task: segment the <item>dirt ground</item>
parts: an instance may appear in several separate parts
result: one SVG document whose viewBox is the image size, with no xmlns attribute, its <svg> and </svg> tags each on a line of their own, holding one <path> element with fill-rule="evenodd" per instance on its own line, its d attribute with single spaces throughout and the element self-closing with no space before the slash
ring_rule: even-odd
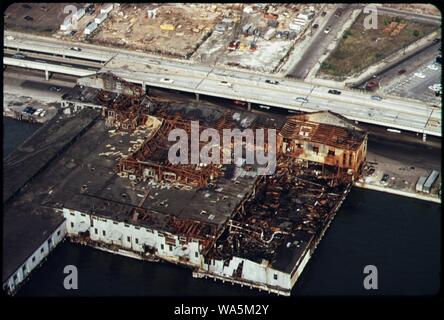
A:
<svg viewBox="0 0 444 320">
<path fill-rule="evenodd" d="M 123 4 L 118 8 L 113 10 L 98 31 L 91 40 L 92 43 L 98 44 L 115 46 L 152 53 L 154 53 L 181 58 L 187 58 L 191 56 L 198 47 L 211 33 L 215 25 L 220 19 L 223 6 L 219 4 L 216 11 L 216 6 L 207 4 L 189 5 L 182 5 L 178 4 L 172 5 L 139 4 L 137 5 Z M 147 10 L 157 8 L 157 14 L 155 18 L 148 18 Z M 160 25 L 168 25 L 174 26 L 174 30 L 162 30 Z"/>
<path fill-rule="evenodd" d="M 384 3 L 384 7 L 388 7 L 390 8 L 402 10 L 415 12 L 417 13 L 433 15 L 441 16 L 441 14 L 440 10 L 436 6 L 432 4 L 418 3 L 414 4 L 414 3 L 409 4 L 393 3 Z"/>
<path fill-rule="evenodd" d="M 78 7 L 83 4 L 73 3 L 13 3 L 5 10 L 4 21 L 5 29 L 30 32 L 45 35 L 50 35 L 59 29 L 67 15 L 63 10 L 66 5 L 75 5 Z M 26 21 L 26 16 L 33 18 Z"/>
<path fill-rule="evenodd" d="M 366 30 L 364 27 L 364 16 L 362 13 L 347 32 L 346 31 L 338 46 L 322 64 L 320 70 L 321 75 L 333 76 L 337 80 L 343 80 L 347 77 L 358 73 L 369 66 L 387 57 L 406 46 L 436 30 L 437 26 L 420 23 L 386 15 L 378 15 L 378 28 Z M 399 34 L 393 36 L 388 32 L 384 32 L 384 29 L 393 22 L 406 25 Z"/>
</svg>

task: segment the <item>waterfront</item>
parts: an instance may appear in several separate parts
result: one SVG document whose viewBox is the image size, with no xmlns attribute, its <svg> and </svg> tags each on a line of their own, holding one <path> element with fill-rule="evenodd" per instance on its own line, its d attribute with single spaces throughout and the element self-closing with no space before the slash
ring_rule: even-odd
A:
<svg viewBox="0 0 444 320">
<path fill-rule="evenodd" d="M 421 295 L 434 294 L 439 290 L 440 252 L 440 205 L 379 192 L 354 188 L 336 217 L 293 290 L 293 295 L 381 295 Z M 67 241 L 55 250 L 41 268 L 35 271 L 23 288 L 18 292 L 18 296 L 38 296 L 75 295 L 82 296 L 177 295 L 261 295 L 257 291 L 212 281 L 192 278 L 191 271 L 174 265 L 149 263 L 106 253 L 72 244 Z M 28 137 L 38 126 L 4 118 L 4 156 Z M 365 291 L 362 285 L 364 265 L 372 264 L 378 267 L 379 275 L 379 291 Z M 63 269 L 67 264 L 76 265 L 79 271 L 79 291 L 66 291 L 63 287 Z"/>
</svg>

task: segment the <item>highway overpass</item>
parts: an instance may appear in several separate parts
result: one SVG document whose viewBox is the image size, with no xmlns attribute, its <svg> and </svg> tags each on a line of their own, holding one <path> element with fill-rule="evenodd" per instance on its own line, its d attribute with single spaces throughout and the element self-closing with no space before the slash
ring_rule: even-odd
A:
<svg viewBox="0 0 444 320">
<path fill-rule="evenodd" d="M 82 51 L 72 50 L 72 43 L 55 39 L 17 33 L 13 33 L 13 39 L 5 37 L 5 47 L 9 53 L 13 50 L 34 55 L 33 61 L 4 57 L 4 65 L 12 65 L 43 70 L 47 68 L 49 72 L 77 72 L 83 76 L 92 73 L 110 71 L 128 81 L 141 84 L 144 88 L 155 87 L 178 90 L 198 95 L 205 95 L 242 101 L 292 110 L 308 111 L 329 110 L 339 113 L 348 118 L 356 121 L 441 137 L 441 109 L 416 101 L 395 97 L 385 97 L 380 101 L 372 100 L 371 95 L 364 92 L 340 89 L 341 95 L 327 93 L 331 88 L 294 80 L 271 77 L 251 72 L 220 69 L 209 66 L 198 65 L 188 62 L 162 58 L 142 53 L 87 44 L 77 45 Z M 63 66 L 60 61 L 53 62 L 54 56 L 65 61 Z M 269 79 L 278 81 L 278 84 L 265 83 Z M 96 71 L 90 67 L 90 63 L 97 63 Z"/>
</svg>

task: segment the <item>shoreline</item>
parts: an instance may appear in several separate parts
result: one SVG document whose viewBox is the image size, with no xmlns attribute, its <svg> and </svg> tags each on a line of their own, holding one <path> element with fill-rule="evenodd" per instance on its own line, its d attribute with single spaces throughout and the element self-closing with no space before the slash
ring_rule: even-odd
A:
<svg viewBox="0 0 444 320">
<path fill-rule="evenodd" d="M 356 181 L 352 184 L 355 186 L 362 189 L 374 190 L 376 191 L 389 193 L 399 195 L 401 196 L 413 198 L 430 202 L 441 204 L 441 199 L 438 197 L 429 196 L 421 194 L 398 190 L 390 188 L 363 183 Z"/>
</svg>

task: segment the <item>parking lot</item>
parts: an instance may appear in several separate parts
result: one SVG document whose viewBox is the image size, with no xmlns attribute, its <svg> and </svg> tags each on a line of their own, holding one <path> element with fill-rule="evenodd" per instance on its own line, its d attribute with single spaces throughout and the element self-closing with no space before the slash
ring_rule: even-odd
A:
<svg viewBox="0 0 444 320">
<path fill-rule="evenodd" d="M 434 64 L 435 59 L 430 59 L 418 68 L 404 75 L 387 86 L 383 90 L 386 94 L 390 94 L 419 100 L 439 105 L 441 104 L 441 97 L 435 96 L 435 92 L 428 88 L 432 85 L 441 83 L 441 78 L 442 66 L 439 64 Z M 432 64 L 437 67 L 428 67 Z"/>
</svg>

